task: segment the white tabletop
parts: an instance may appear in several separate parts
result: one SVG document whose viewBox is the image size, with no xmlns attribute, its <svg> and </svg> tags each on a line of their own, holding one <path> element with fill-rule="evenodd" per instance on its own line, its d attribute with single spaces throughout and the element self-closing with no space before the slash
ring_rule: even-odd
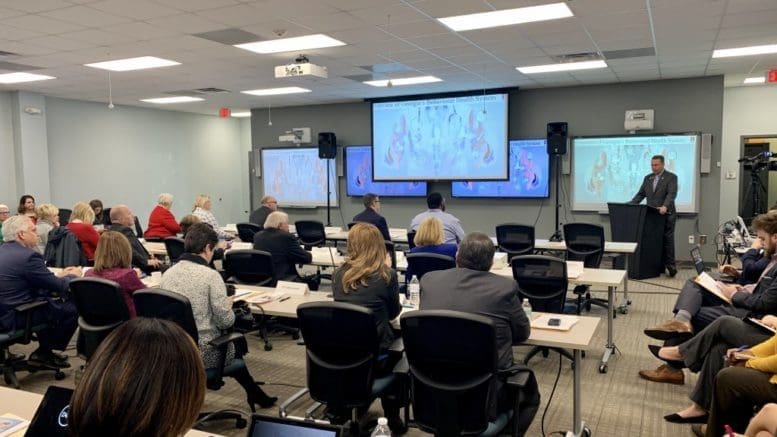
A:
<svg viewBox="0 0 777 437">
<path fill-rule="evenodd" d="M 582 274 L 576 277 L 572 277 L 568 278 L 569 282 L 575 284 L 583 284 L 595 286 L 618 287 L 624 284 L 626 276 L 626 270 L 621 270 L 584 268 Z M 494 273 L 502 276 L 513 277 L 513 273 L 511 268 L 508 267 L 504 268 L 490 270 Z"/>
<path fill-rule="evenodd" d="M 529 339 L 524 343 L 528 344 L 543 346 L 585 350 L 590 348 L 590 344 L 601 318 L 586 316 L 577 316 L 580 320 L 568 331 L 560 331 L 556 330 L 532 328 Z M 531 314 L 533 319 L 539 317 L 543 313 L 535 312 Z"/>
</svg>

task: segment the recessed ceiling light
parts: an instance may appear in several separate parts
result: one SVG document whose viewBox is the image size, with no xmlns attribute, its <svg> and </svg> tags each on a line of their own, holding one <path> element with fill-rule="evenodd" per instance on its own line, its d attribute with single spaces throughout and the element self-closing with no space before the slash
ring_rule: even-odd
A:
<svg viewBox="0 0 777 437">
<path fill-rule="evenodd" d="M 593 61 L 573 62 L 532 66 L 526 67 L 515 67 L 518 71 L 524 74 L 530 74 L 545 73 L 592 69 L 605 68 L 608 66 L 604 60 L 595 60 Z"/>
<path fill-rule="evenodd" d="M 241 91 L 241 93 L 259 96 L 281 95 L 285 94 L 306 93 L 311 92 L 311 90 L 305 88 L 297 87 L 281 87 L 277 88 L 272 88 L 249 90 L 245 91 Z"/>
<path fill-rule="evenodd" d="M 759 84 L 764 83 L 766 82 L 766 78 L 762 76 L 758 76 L 760 77 L 751 77 L 747 78 L 744 80 L 744 84 Z"/>
<path fill-rule="evenodd" d="M 43 75 L 21 72 L 14 73 L 0 74 L 0 84 L 11 84 L 27 82 L 55 79 L 55 77 Z"/>
<path fill-rule="evenodd" d="M 777 53 L 777 43 L 772 45 L 753 46 L 728 49 L 718 49 L 713 51 L 712 58 L 719 58 L 741 56 L 746 56 Z"/>
<path fill-rule="evenodd" d="M 347 45 L 343 42 L 323 34 L 314 34 L 305 36 L 255 42 L 235 45 L 235 47 L 262 54 L 286 52 L 291 51 L 309 50 L 321 48 L 340 46 Z"/>
<path fill-rule="evenodd" d="M 199 101 L 203 101 L 203 98 L 187 96 L 175 96 L 173 97 L 154 98 L 146 99 L 141 99 L 141 101 L 150 103 L 161 104 L 183 103 Z"/>
<path fill-rule="evenodd" d="M 378 87 L 385 87 L 389 86 L 389 81 L 391 84 L 391 86 L 395 86 L 412 85 L 418 84 L 438 82 L 443 81 L 435 76 L 417 76 L 415 77 L 409 77 L 393 79 L 380 80 L 364 81 L 363 83 L 371 86 Z"/>
<path fill-rule="evenodd" d="M 231 116 L 237 118 L 246 118 L 251 117 L 251 112 L 249 111 L 245 111 L 247 112 L 235 112 L 231 113 Z"/>
<path fill-rule="evenodd" d="M 565 3 L 555 3 L 551 4 L 487 12 L 447 17 L 437 19 L 444 25 L 455 31 L 463 31 L 504 26 L 517 24 L 550 20 L 569 17 L 573 16 L 573 13 Z"/>
<path fill-rule="evenodd" d="M 180 65 L 180 63 L 175 61 L 160 58 L 151 56 L 122 59 L 95 63 L 83 64 L 88 67 L 116 71 L 128 71 L 155 68 L 165 67 L 169 66 Z"/>
</svg>

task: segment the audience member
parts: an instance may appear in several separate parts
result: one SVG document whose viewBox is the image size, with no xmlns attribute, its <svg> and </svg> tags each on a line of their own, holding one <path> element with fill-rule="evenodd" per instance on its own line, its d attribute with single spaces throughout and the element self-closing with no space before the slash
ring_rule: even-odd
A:
<svg viewBox="0 0 777 437">
<path fill-rule="evenodd" d="M 280 280 L 293 280 L 298 278 L 295 264 L 306 264 L 311 262 L 312 254 L 304 250 L 297 239 L 289 231 L 288 215 L 284 212 L 276 211 L 268 215 L 262 230 L 254 235 L 253 248 L 257 250 L 263 250 L 271 253 L 276 276 Z"/>
<path fill-rule="evenodd" d="M 226 287 L 219 273 L 209 267 L 214 252 L 219 242 L 217 233 L 206 223 L 192 225 L 185 239 L 185 252 L 174 265 L 163 274 L 160 287 L 180 294 L 189 299 L 199 334 L 199 347 L 206 369 L 219 366 L 220 351 L 209 343 L 234 324 L 235 316 L 232 310 L 232 297 L 227 297 Z M 277 401 L 277 397 L 268 397 L 256 383 L 245 366 L 231 374 L 246 391 L 251 409 L 255 411 L 254 403 L 258 403 L 263 408 L 268 408 Z M 230 344 L 225 360 L 226 366 L 236 358 L 235 347 Z"/>
<path fill-rule="evenodd" d="M 449 256 L 455 258 L 457 250 L 457 245 L 450 243 L 443 243 L 444 238 L 442 221 L 435 217 L 430 216 L 423 220 L 420 224 L 417 230 L 413 241 L 416 246 L 410 250 L 410 253 L 431 253 Z M 412 277 L 413 272 L 409 265 L 406 271 L 406 278 L 408 283 Z"/>
<path fill-rule="evenodd" d="M 36 226 L 39 241 L 34 250 L 42 255 L 46 252 L 45 251 L 50 231 L 58 227 L 59 227 L 59 209 L 52 204 L 46 203 L 36 206 L 36 214 L 38 218 Z"/>
<path fill-rule="evenodd" d="M 191 226 L 198 223 L 201 223 L 201 220 L 196 216 L 192 214 L 188 214 L 181 219 L 180 225 L 182 236 L 184 239 L 186 235 Z"/>
<path fill-rule="evenodd" d="M 389 231 L 386 220 L 381 214 L 380 216 L 381 202 L 379 196 L 373 193 L 368 193 L 363 196 L 362 202 L 366 209 L 353 217 L 353 222 L 361 222 L 373 224 L 381 233 L 385 241 L 391 241 L 391 237 Z"/>
<path fill-rule="evenodd" d="M 197 419 L 205 397 L 205 372 L 195 344 L 189 335 L 173 322 L 161 319 L 139 318 L 122 324 L 103 340 L 86 367 L 80 383 L 76 385 L 68 418 L 69 427 L 74 437 L 96 437 L 100 436 L 129 437 L 140 436 L 179 437 L 189 430 Z"/>
<path fill-rule="evenodd" d="M 89 204 L 95 214 L 95 218 L 93 224 L 97 226 L 101 226 L 105 227 L 111 225 L 109 214 L 109 210 L 107 211 L 104 209 L 102 201 L 98 199 L 94 199 L 89 202 Z"/>
<path fill-rule="evenodd" d="M 772 437 L 777 435 L 777 404 L 773 403 L 768 403 L 759 412 L 750 422 L 745 432 L 745 437 Z"/>
<path fill-rule="evenodd" d="M 0 204 L 0 244 L 3 243 L 2 230 L 3 223 L 10 217 L 10 210 L 8 206 L 4 204 Z"/>
<path fill-rule="evenodd" d="M 771 260 L 764 256 L 763 244 L 759 238 L 754 238 L 749 249 L 743 254 L 739 255 L 741 265 L 741 269 L 736 268 L 735 266 L 728 264 L 720 266 L 719 271 L 724 274 L 728 275 L 736 281 L 740 285 L 745 285 L 757 282 L 760 276 Z"/>
<path fill-rule="evenodd" d="M 451 243 L 456 244 L 462 241 L 465 236 L 464 230 L 462 228 L 458 219 L 454 216 L 446 212 L 446 206 L 445 201 L 441 194 L 437 192 L 432 192 L 427 197 L 427 202 L 428 210 L 417 215 L 413 218 L 410 225 L 410 229 L 414 231 L 418 229 L 420 223 L 428 217 L 437 217 L 443 224 L 444 233 L 445 237 L 443 243 Z"/>
<path fill-rule="evenodd" d="M 111 208 L 110 216 L 112 224 L 110 229 L 121 233 L 127 238 L 132 248 L 132 265 L 138 268 L 148 275 L 154 270 L 158 270 L 163 267 L 161 262 L 157 259 L 150 255 L 133 231 L 131 227 L 135 225 L 134 216 L 129 208 L 125 205 L 119 204 Z"/>
<path fill-rule="evenodd" d="M 34 324 L 47 323 L 47 328 L 37 333 L 39 346 L 30 356 L 30 361 L 43 365 L 64 368 L 69 367 L 66 356 L 53 352 L 53 350 L 65 350 L 77 326 L 77 312 L 73 302 L 60 298 L 66 294 L 71 278 L 81 276 L 80 268 L 66 268 L 56 275 L 49 270 L 44 263 L 42 256 L 33 250 L 38 241 L 35 225 L 27 216 L 19 215 L 6 220 L 2 229 L 5 243 L 0 246 L 0 327 L 5 332 L 24 322 L 22 318 L 18 318 L 14 310 L 17 306 L 43 299 L 49 303 L 32 315 Z"/>
<path fill-rule="evenodd" d="M 198 217 L 202 222 L 211 226 L 217 234 L 220 239 L 231 239 L 232 237 L 221 229 L 214 215 L 211 211 L 212 202 L 209 196 L 204 194 L 201 194 L 196 197 L 192 214 Z"/>
<path fill-rule="evenodd" d="M 137 290 L 147 288 L 139 278 L 137 271 L 133 269 L 131 264 L 132 256 L 132 250 L 128 239 L 121 233 L 114 231 L 106 231 L 101 236 L 95 252 L 94 268 L 87 271 L 85 277 L 96 277 L 113 281 L 119 284 L 121 290 L 131 318 L 136 318 L 136 311 L 131 295 Z"/>
<path fill-rule="evenodd" d="M 264 224 L 269 214 L 277 210 L 278 204 L 277 200 L 274 196 L 267 195 L 262 198 L 260 202 L 262 206 L 251 213 L 249 218 L 249 222 L 256 224 L 260 226 L 264 226 Z"/>
<path fill-rule="evenodd" d="M 80 241 L 82 250 L 87 260 L 92 261 L 94 258 L 94 253 L 99 240 L 99 234 L 94 227 L 94 213 L 89 204 L 83 202 L 79 202 L 74 205 L 69 222 L 66 226 Z"/>
<path fill-rule="evenodd" d="M 374 225 L 359 222 L 351 228 L 347 242 L 348 257 L 341 267 L 335 271 L 332 281 L 333 296 L 335 301 L 355 304 L 371 309 L 373 312 L 380 340 L 380 357 L 376 365 L 376 377 L 389 375 L 401 355 L 387 353 L 395 338 L 389 322 L 398 316 L 401 310 L 399 299 L 397 274 L 390 266 L 390 262 L 381 233 Z M 403 434 L 407 429 L 399 415 L 400 406 L 395 397 L 386 394 L 381 399 L 385 417 L 387 417 L 389 426 L 394 434 Z"/>
<path fill-rule="evenodd" d="M 35 208 L 36 206 L 34 197 L 31 195 L 23 195 L 20 199 L 17 211 L 19 215 L 24 215 L 28 217 L 36 224 L 37 218 Z"/>
<path fill-rule="evenodd" d="M 181 230 L 180 226 L 176 220 L 173 214 L 170 210 L 173 203 L 173 195 L 168 193 L 163 193 L 158 196 L 158 203 L 149 216 L 148 227 L 144 234 L 145 239 L 156 238 L 163 239 L 169 237 L 175 237 Z"/>
</svg>

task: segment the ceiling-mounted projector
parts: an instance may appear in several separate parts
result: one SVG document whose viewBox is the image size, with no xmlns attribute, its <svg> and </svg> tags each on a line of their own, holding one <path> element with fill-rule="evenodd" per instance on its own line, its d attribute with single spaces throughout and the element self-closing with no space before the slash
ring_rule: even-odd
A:
<svg viewBox="0 0 777 437">
<path fill-rule="evenodd" d="M 322 78 L 328 78 L 327 68 L 325 67 L 316 65 L 311 63 L 306 56 L 302 55 L 296 58 L 292 64 L 282 65 L 275 67 L 275 78 L 288 78 L 310 76 Z"/>
</svg>

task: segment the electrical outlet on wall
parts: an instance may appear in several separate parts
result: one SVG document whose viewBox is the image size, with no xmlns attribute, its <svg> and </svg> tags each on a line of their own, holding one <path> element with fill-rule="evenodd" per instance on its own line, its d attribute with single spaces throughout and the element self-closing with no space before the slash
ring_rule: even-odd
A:
<svg viewBox="0 0 777 437">
<path fill-rule="evenodd" d="M 689 235 L 688 238 L 688 242 L 689 244 L 693 244 L 695 243 L 695 239 L 694 235 Z"/>
<path fill-rule="evenodd" d="M 698 240 L 700 245 L 705 245 L 707 241 L 707 236 L 703 234 L 698 236 Z"/>
</svg>

